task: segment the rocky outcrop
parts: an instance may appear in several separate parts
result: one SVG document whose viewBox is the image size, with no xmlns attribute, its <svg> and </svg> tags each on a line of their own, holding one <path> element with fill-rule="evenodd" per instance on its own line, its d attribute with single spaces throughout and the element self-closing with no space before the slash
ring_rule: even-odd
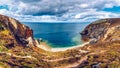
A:
<svg viewBox="0 0 120 68">
<path fill-rule="evenodd" d="M 0 40 L 4 40 L 5 38 L 8 39 L 12 39 L 10 40 L 8 41 L 13 43 L 12 44 L 14 43 L 15 44 L 26 46 L 31 45 L 35 45 L 35 43 L 33 37 L 33 33 L 32 29 L 29 28 L 29 27 L 22 24 L 18 21 L 12 18 L 6 16 L 0 15 L 0 32 L 2 32 L 6 30 L 6 31 L 10 33 L 7 35 L 3 34 L 3 36 L 0 36 Z"/>
<path fill-rule="evenodd" d="M 120 42 L 120 18 L 107 18 L 109 19 L 104 19 L 98 20 L 94 22 L 89 25 L 81 32 L 82 40 L 85 41 L 97 42 L 98 41 L 107 42 L 119 40 Z"/>
</svg>

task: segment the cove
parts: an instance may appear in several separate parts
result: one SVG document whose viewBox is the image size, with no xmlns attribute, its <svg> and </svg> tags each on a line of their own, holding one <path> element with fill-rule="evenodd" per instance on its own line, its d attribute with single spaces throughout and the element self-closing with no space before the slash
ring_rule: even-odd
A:
<svg viewBox="0 0 120 68">
<path fill-rule="evenodd" d="M 27 25 L 28 26 L 32 29 L 33 29 L 34 35 L 35 38 L 37 39 L 42 38 L 50 47 L 55 48 L 61 48 L 70 47 L 78 45 L 83 44 L 83 41 L 82 43 L 80 33 L 89 23 L 86 22 L 82 23 L 75 23 L 77 22 L 69 23 L 70 22 L 66 23 L 62 22 L 63 23 L 56 22 L 58 23 L 54 22 L 56 23 L 48 22 L 50 23 L 42 22 L 24 22 L 23 24 Z"/>
</svg>

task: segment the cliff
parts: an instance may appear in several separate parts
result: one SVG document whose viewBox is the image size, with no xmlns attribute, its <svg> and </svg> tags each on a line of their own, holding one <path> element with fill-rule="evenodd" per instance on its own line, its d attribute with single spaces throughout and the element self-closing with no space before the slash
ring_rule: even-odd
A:
<svg viewBox="0 0 120 68">
<path fill-rule="evenodd" d="M 29 28 L 29 27 L 22 24 L 18 21 L 12 18 L 6 16 L 0 15 L 0 33 L 1 37 L 0 35 L 0 40 L 2 40 L 5 42 L 7 42 L 7 41 L 9 42 L 4 44 L 9 45 L 17 45 L 28 46 L 35 45 L 35 43 L 33 37 L 33 33 L 32 29 Z M 3 42 L 0 41 L 0 42 L 1 43 Z"/>
<path fill-rule="evenodd" d="M 41 68 L 39 67 L 46 68 L 44 67 L 48 68 L 47 63 L 44 61 L 42 61 L 41 57 L 43 56 L 42 53 L 39 52 L 43 52 L 45 51 L 40 49 L 36 47 L 35 48 L 36 43 L 33 37 L 33 33 L 32 29 L 29 28 L 29 27 L 22 24 L 18 21 L 15 19 L 2 15 L 0 15 L 0 68 L 37 68 L 35 67 Z M 45 62 L 46 64 L 44 64 Z M 37 59 L 39 60 L 36 60 Z"/>
<path fill-rule="evenodd" d="M 90 44 L 87 45 L 82 48 L 82 49 L 90 51 L 92 53 L 90 53 L 85 56 L 87 58 L 82 62 L 84 63 L 82 63 L 77 67 L 75 68 L 120 68 L 120 61 L 117 59 L 120 59 L 120 18 L 109 18 L 107 19 L 103 19 L 95 21 L 87 26 L 81 33 L 82 39 L 82 40 L 86 42 L 86 41 L 90 41 Z"/>
<path fill-rule="evenodd" d="M 107 18 L 109 19 L 104 19 L 98 20 L 90 24 L 81 32 L 82 40 L 85 41 L 97 42 L 97 41 L 101 42 L 99 41 L 103 42 L 107 42 L 116 41 L 116 40 L 120 41 L 120 18 Z"/>
</svg>

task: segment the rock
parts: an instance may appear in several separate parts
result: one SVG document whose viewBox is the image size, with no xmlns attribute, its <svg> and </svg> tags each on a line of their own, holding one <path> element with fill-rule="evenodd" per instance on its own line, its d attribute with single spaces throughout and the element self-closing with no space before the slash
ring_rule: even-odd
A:
<svg viewBox="0 0 120 68">
<path fill-rule="evenodd" d="M 14 38 L 14 43 L 17 44 L 25 46 L 28 45 L 35 45 L 35 42 L 33 37 L 33 33 L 32 29 L 29 28 L 29 27 L 22 24 L 18 21 L 17 20 L 6 16 L 0 15 L 0 31 L 4 30 L 4 29 L 8 31 L 10 34 L 6 36 L 11 36 L 12 38 L 13 40 Z"/>
<path fill-rule="evenodd" d="M 114 40 L 120 38 L 120 18 L 107 18 L 109 19 L 104 19 L 98 20 L 94 22 L 89 25 L 80 33 L 82 37 L 82 40 L 86 42 L 89 41 L 91 41 L 93 43 L 99 41 L 111 41 L 113 38 Z M 92 40 L 95 39 L 94 41 Z"/>
<path fill-rule="evenodd" d="M 98 39 L 94 38 L 90 40 L 90 44 L 94 44 L 98 41 L 96 40 Z"/>
<path fill-rule="evenodd" d="M 97 64 L 93 64 L 92 67 L 93 68 L 99 68 L 101 63 L 95 63 Z"/>
</svg>

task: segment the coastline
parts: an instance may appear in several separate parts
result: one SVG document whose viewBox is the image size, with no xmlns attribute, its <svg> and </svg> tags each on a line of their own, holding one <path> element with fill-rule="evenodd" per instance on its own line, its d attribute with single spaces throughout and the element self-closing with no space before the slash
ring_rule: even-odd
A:
<svg viewBox="0 0 120 68">
<path fill-rule="evenodd" d="M 36 40 L 37 46 L 38 47 L 46 51 L 54 52 L 65 51 L 71 49 L 78 48 L 83 46 L 89 44 L 89 42 L 86 42 L 82 44 L 70 47 L 60 48 L 53 48 L 46 44 L 48 43 L 44 42 L 40 42 L 40 45 Z"/>
<path fill-rule="evenodd" d="M 51 52 L 55 52 L 64 51 L 71 49 L 73 49 L 81 47 L 85 45 L 89 44 L 89 42 L 88 42 L 78 45 L 70 47 L 60 48 L 51 48 Z"/>
</svg>

